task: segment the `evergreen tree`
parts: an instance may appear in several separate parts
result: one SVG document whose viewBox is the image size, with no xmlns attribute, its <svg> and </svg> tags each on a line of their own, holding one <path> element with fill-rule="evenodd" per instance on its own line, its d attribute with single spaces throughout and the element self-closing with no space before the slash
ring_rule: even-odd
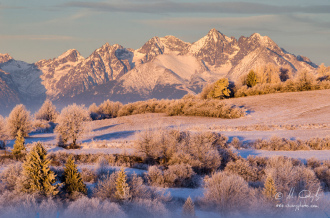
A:
<svg viewBox="0 0 330 218">
<path fill-rule="evenodd" d="M 21 156 L 24 153 L 22 152 L 27 150 L 26 149 L 24 145 L 25 141 L 24 137 L 23 136 L 21 131 L 19 130 L 17 133 L 17 134 L 14 146 L 13 147 L 12 154 L 17 157 Z"/>
<path fill-rule="evenodd" d="M 208 98 L 217 98 L 221 99 L 225 97 L 229 97 L 231 92 L 228 88 L 229 84 L 229 82 L 227 78 L 222 78 L 215 83 L 213 88 L 209 93 L 207 97 Z"/>
<path fill-rule="evenodd" d="M 77 169 L 77 165 L 74 163 L 74 159 L 70 156 L 67 161 L 65 165 L 64 174 L 65 179 L 64 183 L 64 187 L 66 191 L 70 194 L 71 194 L 74 192 L 80 192 L 86 194 L 87 194 L 87 191 L 86 186 L 83 181 L 81 175 L 78 171 Z"/>
<path fill-rule="evenodd" d="M 50 170 L 49 166 L 50 160 L 46 156 L 47 154 L 45 149 L 39 141 L 31 150 L 28 154 L 26 160 L 23 164 L 23 174 L 24 178 L 23 185 L 23 191 L 32 193 L 37 192 L 41 194 L 49 196 L 55 195 L 59 192 L 57 189 L 58 185 L 54 185 L 55 181 L 55 173 Z"/>
<path fill-rule="evenodd" d="M 249 87 L 252 87 L 256 85 L 257 83 L 257 77 L 256 73 L 252 70 L 248 73 L 246 81 L 246 85 Z"/>
<path fill-rule="evenodd" d="M 183 206 L 182 213 L 184 217 L 195 217 L 195 211 L 194 204 L 191 198 L 189 197 L 191 196 L 189 196 L 186 201 L 184 205 Z"/>
<path fill-rule="evenodd" d="M 271 174 L 268 174 L 268 175 L 265 182 L 263 193 L 265 196 L 267 198 L 271 200 L 272 198 L 273 200 L 276 194 L 276 190 L 275 183 L 273 179 Z"/>
<path fill-rule="evenodd" d="M 126 172 L 125 174 L 124 168 L 120 168 L 122 169 L 118 172 L 118 175 L 116 181 L 116 192 L 115 194 L 117 199 L 123 201 L 128 200 L 130 197 L 130 189 L 127 183 Z"/>
</svg>

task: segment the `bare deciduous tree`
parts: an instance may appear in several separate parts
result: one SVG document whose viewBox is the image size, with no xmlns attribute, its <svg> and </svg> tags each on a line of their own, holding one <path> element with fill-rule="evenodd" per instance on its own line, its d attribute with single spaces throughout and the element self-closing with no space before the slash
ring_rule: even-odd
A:
<svg viewBox="0 0 330 218">
<path fill-rule="evenodd" d="M 77 140 L 79 137 L 83 135 L 86 131 L 86 125 L 83 123 L 90 120 L 89 111 L 83 106 L 78 106 L 80 105 L 72 104 L 74 105 L 70 105 L 63 109 L 57 119 L 58 125 L 55 129 L 55 132 L 59 134 L 64 142 L 68 142 L 70 139 L 72 142 L 72 147 L 76 146 Z"/>
<path fill-rule="evenodd" d="M 25 106 L 22 104 L 18 105 L 11 111 L 11 112 L 7 120 L 7 127 L 8 135 L 13 138 L 17 136 L 17 132 L 20 130 L 21 131 L 23 136 L 25 137 L 29 135 L 28 134 L 32 129 L 32 123 L 30 115 L 30 112 L 26 110 Z"/>
</svg>

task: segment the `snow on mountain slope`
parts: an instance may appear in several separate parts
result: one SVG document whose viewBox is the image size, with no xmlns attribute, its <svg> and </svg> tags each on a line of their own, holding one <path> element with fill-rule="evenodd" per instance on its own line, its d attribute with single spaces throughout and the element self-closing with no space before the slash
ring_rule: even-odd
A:
<svg viewBox="0 0 330 218">
<path fill-rule="evenodd" d="M 298 56 L 288 53 L 267 36 L 262 36 L 256 32 L 249 37 L 242 36 L 238 40 L 233 37 L 228 37 L 217 30 L 212 28 L 205 36 L 193 43 L 185 42 L 173 36 L 153 37 L 137 50 L 129 49 L 117 44 L 111 45 L 107 43 L 97 49 L 87 58 L 82 57 L 77 50 L 71 49 L 56 58 L 48 60 L 41 60 L 34 64 L 30 64 L 12 59 L 8 54 L 0 54 L 0 69 L 8 76 L 2 76 L 2 87 L 6 86 L 6 93 L 1 95 L 9 95 L 8 89 L 13 89 L 11 94 L 18 93 L 21 100 L 45 96 L 58 102 L 64 99 L 68 102 L 78 97 L 79 101 L 83 100 L 85 95 L 99 100 L 109 98 L 119 100 L 123 102 L 140 100 L 154 97 L 159 98 L 181 98 L 184 94 L 200 92 L 203 86 L 207 83 L 213 82 L 222 77 L 227 77 L 234 82 L 254 68 L 270 63 L 289 69 L 294 73 L 301 70 L 315 71 L 317 66 L 306 57 Z"/>
<path fill-rule="evenodd" d="M 29 64 L 25 62 L 21 61 L 17 61 L 12 59 L 7 62 L 0 64 L 0 68 L 4 71 L 10 74 L 13 81 L 21 94 L 33 97 L 36 97 L 45 93 L 46 89 L 45 88 L 42 84 L 42 81 L 40 77 L 43 73 L 33 64 Z"/>
</svg>

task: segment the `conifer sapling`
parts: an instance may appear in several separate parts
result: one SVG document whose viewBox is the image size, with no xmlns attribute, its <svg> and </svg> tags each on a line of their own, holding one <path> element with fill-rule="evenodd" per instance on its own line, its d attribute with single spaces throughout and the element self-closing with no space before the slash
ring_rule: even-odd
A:
<svg viewBox="0 0 330 218">
<path fill-rule="evenodd" d="M 81 175 L 78 171 L 77 169 L 77 165 L 74 162 L 74 160 L 71 155 L 68 159 L 66 165 L 65 163 L 64 176 L 65 177 L 64 186 L 65 190 L 70 194 L 72 194 L 74 192 L 80 192 L 84 194 L 87 194 L 87 190 L 86 186 L 83 181 Z"/>
<path fill-rule="evenodd" d="M 184 217 L 195 217 L 195 211 L 194 204 L 190 196 L 189 196 L 186 201 L 184 205 L 183 206 L 182 213 Z"/>
<path fill-rule="evenodd" d="M 49 166 L 50 160 L 46 157 L 47 153 L 45 149 L 39 141 L 31 150 L 27 155 L 26 160 L 23 164 L 23 174 L 24 178 L 22 186 L 23 191 L 31 193 L 37 192 L 37 193 L 49 196 L 55 196 L 58 192 L 58 185 L 54 185 L 55 181 L 55 173 L 50 170 Z"/>
<path fill-rule="evenodd" d="M 130 197 L 130 188 L 128 184 L 127 183 L 126 172 L 125 174 L 124 168 L 120 168 L 122 169 L 118 172 L 118 175 L 116 181 L 116 198 L 119 200 L 124 201 L 129 199 Z"/>
<path fill-rule="evenodd" d="M 25 140 L 23 136 L 21 131 L 19 130 L 17 133 L 17 134 L 14 146 L 13 147 L 12 154 L 17 157 L 23 154 L 24 151 L 26 151 L 26 149 L 24 145 L 25 141 Z"/>
</svg>

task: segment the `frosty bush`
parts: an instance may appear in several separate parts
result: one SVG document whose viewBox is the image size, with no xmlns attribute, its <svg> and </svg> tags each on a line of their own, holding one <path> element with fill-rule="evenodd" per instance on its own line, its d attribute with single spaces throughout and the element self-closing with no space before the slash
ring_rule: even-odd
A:
<svg viewBox="0 0 330 218">
<path fill-rule="evenodd" d="M 92 198 L 82 197 L 77 200 L 71 203 L 68 207 L 64 212 L 64 217 L 77 218 L 81 218 L 98 217 L 102 218 L 115 217 L 121 217 L 125 218 L 126 216 L 125 212 L 121 209 L 119 205 L 106 200 L 105 201 L 101 201 L 96 198 Z"/>
<path fill-rule="evenodd" d="M 48 98 L 43 104 L 39 110 L 35 115 L 35 118 L 38 120 L 44 120 L 50 122 L 55 122 L 57 117 L 58 113 L 56 110 L 56 108 Z"/>
<path fill-rule="evenodd" d="M 268 160 L 267 166 L 265 170 L 266 175 L 271 174 L 275 182 L 276 190 L 283 193 L 289 193 L 291 188 L 295 188 L 296 195 L 302 190 L 308 190 L 314 193 L 316 193 L 319 187 L 320 187 L 320 183 L 315 174 L 313 170 L 307 168 L 301 164 L 296 165 L 291 159 L 283 157 L 273 157 Z"/>
<path fill-rule="evenodd" d="M 134 114 L 153 113 L 165 113 L 170 116 L 186 115 L 187 116 L 201 116 L 222 118 L 229 119 L 239 118 L 244 116 L 245 112 L 241 109 L 232 105 L 229 105 L 221 101 L 213 99 L 203 100 L 196 98 L 187 98 L 189 97 L 178 100 L 156 100 L 154 99 L 146 101 L 127 104 L 122 107 L 118 113 L 118 116 L 125 116 Z"/>
<path fill-rule="evenodd" d="M 97 181 L 98 177 L 96 173 L 92 170 L 87 168 L 82 168 L 81 171 L 81 176 L 83 181 L 86 182 L 95 183 Z"/>
<path fill-rule="evenodd" d="M 20 130 L 25 138 L 32 129 L 32 124 L 30 114 L 30 112 L 26 110 L 25 106 L 21 104 L 15 107 L 11 112 L 8 118 L 7 119 L 7 127 L 8 135 L 13 138 L 17 136 L 17 132 Z"/>
<path fill-rule="evenodd" d="M 0 175 L 0 179 L 1 181 L 5 186 L 6 190 L 10 190 L 11 191 L 15 189 L 16 187 L 17 182 L 21 176 L 22 170 L 22 164 L 20 163 L 10 164 Z"/>
<path fill-rule="evenodd" d="M 221 213 L 227 214 L 228 213 L 234 213 L 238 211 L 246 211 L 250 204 L 253 196 L 251 195 L 250 190 L 246 181 L 241 177 L 237 175 L 232 175 L 222 172 L 216 172 L 210 177 L 206 177 L 204 180 L 205 184 L 204 186 L 205 190 L 204 195 L 204 201 L 209 206 L 214 208 Z"/>
<path fill-rule="evenodd" d="M 129 214 L 131 217 L 142 218 L 148 217 L 149 218 L 170 217 L 170 213 L 162 202 L 157 199 L 136 199 L 129 205 L 131 209 L 130 208 Z"/>
<path fill-rule="evenodd" d="M 258 179 L 256 170 L 252 168 L 249 164 L 247 160 L 241 159 L 240 159 L 235 162 L 229 162 L 224 170 L 230 174 L 236 174 L 240 176 L 246 180 L 247 181 L 257 181 L 257 179 Z"/>
<path fill-rule="evenodd" d="M 58 124 L 59 125 L 55 128 L 55 132 L 59 134 L 62 138 L 63 141 L 66 142 L 70 140 L 72 141 L 72 146 L 70 147 L 75 147 L 77 143 L 78 138 L 84 134 L 86 130 L 86 125 L 83 123 L 90 120 L 89 114 L 85 107 L 83 106 L 79 106 L 75 104 L 68 106 L 62 110 L 57 120 Z"/>
<path fill-rule="evenodd" d="M 159 167 L 155 166 L 150 166 L 146 175 L 148 181 L 150 185 L 154 186 L 163 187 L 193 187 L 197 184 L 196 180 L 194 176 L 195 174 L 193 170 L 190 165 L 186 164 L 180 164 L 178 165 L 173 165 L 169 166 L 169 168 L 163 171 Z"/>
<path fill-rule="evenodd" d="M 3 117 L 0 114 L 0 149 L 5 149 L 6 147 L 6 141 L 8 138 L 7 134 L 5 121 Z"/>
<path fill-rule="evenodd" d="M 118 116 L 118 113 L 122 106 L 123 106 L 122 103 L 118 102 L 113 102 L 109 100 L 105 100 L 101 105 L 99 105 L 97 112 L 98 110 L 98 113 L 103 115 L 105 119 L 106 118 L 113 118 Z"/>
<path fill-rule="evenodd" d="M 94 190 L 93 191 L 93 196 L 102 199 L 109 199 L 112 201 L 116 201 L 116 194 L 115 196 L 116 190 L 116 182 L 118 175 L 117 173 L 112 173 L 112 174 L 104 176 L 98 180 L 98 182 Z"/>
</svg>

